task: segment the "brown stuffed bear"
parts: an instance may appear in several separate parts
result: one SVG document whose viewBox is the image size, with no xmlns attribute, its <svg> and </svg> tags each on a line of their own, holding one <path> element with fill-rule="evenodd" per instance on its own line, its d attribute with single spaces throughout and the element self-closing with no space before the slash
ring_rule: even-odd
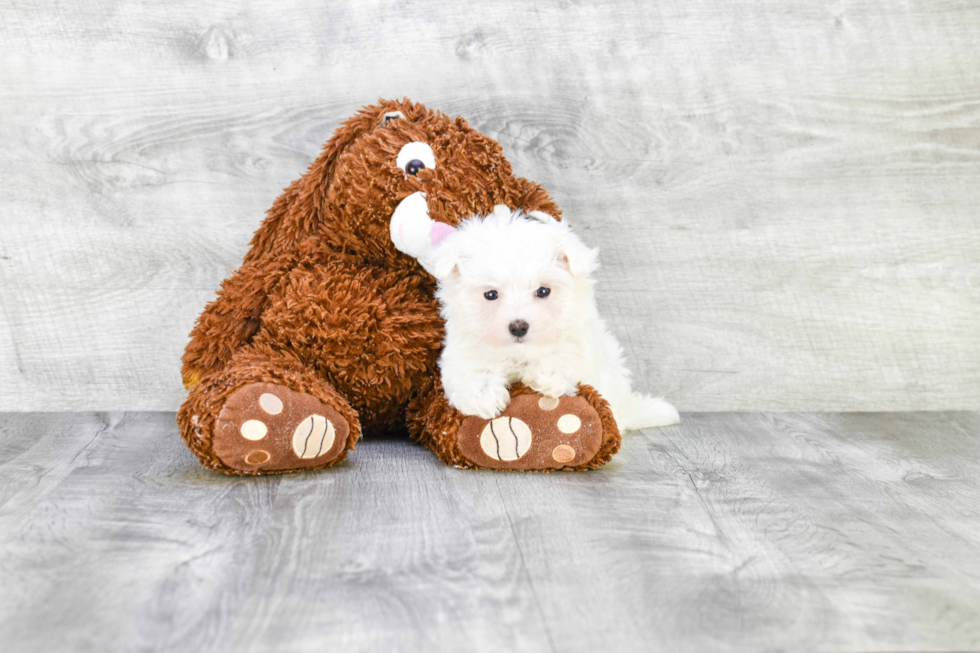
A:
<svg viewBox="0 0 980 653">
<path fill-rule="evenodd" d="M 406 431 L 449 465 L 511 470 L 590 469 L 607 463 L 620 446 L 620 434 L 607 403 L 589 386 L 580 386 L 579 396 L 550 399 L 517 384 L 509 407 L 494 421 L 462 415 L 447 403 L 436 366 L 444 331 L 434 293 L 436 284 L 421 260 L 407 254 L 413 237 L 392 219 L 412 202 L 430 225 L 433 242 L 470 215 L 491 213 L 496 205 L 545 213 L 560 220 L 560 211 L 543 188 L 514 174 L 498 143 L 456 119 L 407 101 L 383 101 L 364 109 L 343 124 L 305 174 L 282 193 L 255 234 L 242 266 L 229 278 L 198 320 L 183 358 L 182 379 L 190 391 L 176 418 L 184 441 L 207 468 L 229 474 L 257 475 L 331 466 L 345 459 L 364 431 L 371 434 Z"/>
</svg>

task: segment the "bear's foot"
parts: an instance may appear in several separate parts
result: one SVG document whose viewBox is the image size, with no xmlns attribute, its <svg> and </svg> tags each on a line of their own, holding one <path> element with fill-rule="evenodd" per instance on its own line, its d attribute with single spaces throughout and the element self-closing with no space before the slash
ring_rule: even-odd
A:
<svg viewBox="0 0 980 653">
<path fill-rule="evenodd" d="M 579 467 L 591 461 L 598 451 L 602 442 L 603 430 L 599 415 L 586 399 L 580 396 L 552 398 L 533 393 L 513 396 L 509 405 L 500 416 L 492 420 L 471 416 L 464 419 L 458 431 L 457 442 L 460 453 L 471 462 L 480 467 L 507 470 L 546 470 Z"/>
<path fill-rule="evenodd" d="M 346 450 L 350 428 L 348 422 L 335 410 L 312 396 L 272 383 L 251 383 L 234 392 L 225 403 L 215 425 L 212 445 L 215 454 L 226 466 L 239 471 L 260 473 L 290 471 L 324 466 L 337 459 Z"/>
</svg>

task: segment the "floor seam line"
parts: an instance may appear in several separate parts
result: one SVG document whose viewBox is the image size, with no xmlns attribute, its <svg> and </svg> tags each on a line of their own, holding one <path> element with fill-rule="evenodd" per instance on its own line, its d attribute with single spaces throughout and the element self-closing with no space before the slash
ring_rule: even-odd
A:
<svg viewBox="0 0 980 653">
<path fill-rule="evenodd" d="M 538 593 L 528 569 L 526 563 L 521 545 L 509 511 L 501 490 L 498 477 L 495 482 L 504 512 L 507 519 L 514 542 L 517 549 L 522 568 L 529 585 L 547 637 L 550 649 L 553 653 L 557 653 L 550 626 L 544 613 Z"/>
</svg>

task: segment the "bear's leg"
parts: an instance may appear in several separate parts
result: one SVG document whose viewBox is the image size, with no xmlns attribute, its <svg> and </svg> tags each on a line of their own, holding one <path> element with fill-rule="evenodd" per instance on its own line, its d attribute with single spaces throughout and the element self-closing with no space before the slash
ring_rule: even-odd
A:
<svg viewBox="0 0 980 653">
<path fill-rule="evenodd" d="M 360 436 L 360 426 L 356 412 L 340 394 L 309 367 L 290 355 L 260 345 L 246 348 L 235 354 L 224 369 L 209 374 L 193 389 L 180 409 L 177 419 L 183 439 L 206 467 L 228 474 L 251 475 L 288 472 L 330 466 L 343 460 Z"/>
<path fill-rule="evenodd" d="M 453 466 L 509 470 L 552 470 L 559 469 L 582 470 L 602 467 L 618 451 L 621 441 L 619 430 L 608 404 L 591 386 L 581 385 L 577 397 L 547 398 L 520 384 L 513 386 L 511 402 L 501 415 L 493 420 L 464 415 L 448 404 L 438 378 L 431 381 L 410 405 L 408 411 L 408 427 L 412 436 L 434 452 L 445 463 Z"/>
</svg>

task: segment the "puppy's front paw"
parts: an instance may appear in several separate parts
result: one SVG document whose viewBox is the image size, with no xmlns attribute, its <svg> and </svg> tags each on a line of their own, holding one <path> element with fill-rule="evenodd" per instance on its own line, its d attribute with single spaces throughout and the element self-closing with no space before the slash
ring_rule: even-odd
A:
<svg viewBox="0 0 980 653">
<path fill-rule="evenodd" d="M 491 419 L 499 415 L 508 405 L 510 401 L 510 393 L 505 385 L 487 385 L 465 394 L 459 394 L 449 397 L 450 403 L 465 415 L 476 416 L 486 419 Z"/>
<path fill-rule="evenodd" d="M 568 381 L 563 375 L 554 372 L 536 371 L 523 378 L 524 383 L 536 391 L 548 397 L 556 398 L 566 395 L 576 395 L 577 385 Z"/>
</svg>

